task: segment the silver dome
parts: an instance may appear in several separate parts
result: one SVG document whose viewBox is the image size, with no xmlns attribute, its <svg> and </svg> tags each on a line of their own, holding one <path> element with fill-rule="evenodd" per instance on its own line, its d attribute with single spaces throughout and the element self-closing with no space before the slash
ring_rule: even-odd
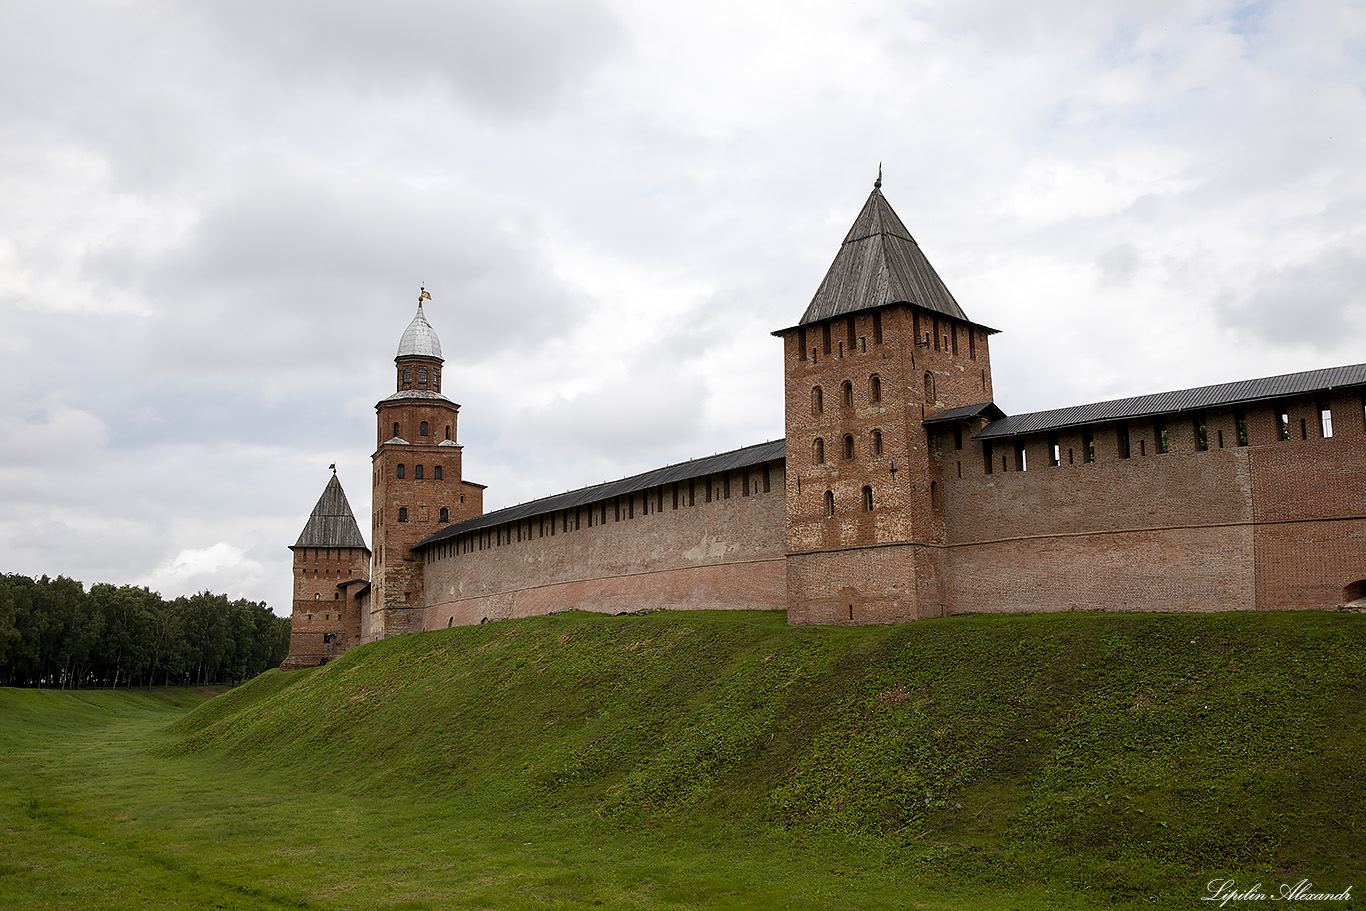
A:
<svg viewBox="0 0 1366 911">
<path fill-rule="evenodd" d="M 436 334 L 426 319 L 420 302 L 417 312 L 402 336 L 396 357 L 419 356 L 442 358 L 441 346 Z"/>
</svg>

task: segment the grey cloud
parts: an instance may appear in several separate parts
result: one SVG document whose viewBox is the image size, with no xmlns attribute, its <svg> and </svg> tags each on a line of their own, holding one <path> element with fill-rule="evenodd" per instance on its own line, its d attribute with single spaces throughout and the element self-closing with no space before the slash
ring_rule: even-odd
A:
<svg viewBox="0 0 1366 911">
<path fill-rule="evenodd" d="M 295 0 L 248 3 L 223 0 L 195 6 L 246 62 L 262 64 L 292 81 L 314 84 L 336 82 L 362 94 L 400 90 L 406 95 L 413 84 L 433 80 L 485 114 L 525 114 L 547 111 L 567 88 L 583 81 L 622 45 L 623 31 L 604 4 L 590 0 L 501 0 L 497 3 L 396 0 L 380 4 L 358 0 Z"/>
<path fill-rule="evenodd" d="M 581 308 L 581 298 L 554 278 L 528 227 L 480 206 L 478 197 L 426 191 L 378 178 L 340 185 L 280 171 L 269 175 L 212 206 L 177 244 L 156 253 L 108 246 L 87 258 L 87 274 L 103 284 L 138 293 L 157 311 L 142 324 L 141 352 L 147 360 L 183 371 L 207 373 L 256 369 L 267 382 L 300 371 L 348 372 L 382 366 L 415 305 L 418 282 L 425 282 L 435 298 L 428 310 L 448 354 L 473 364 L 510 345 L 529 347 L 561 331 Z M 374 335 L 374 326 L 393 326 L 392 337 Z"/>
<path fill-rule="evenodd" d="M 1303 344 L 1319 351 L 1330 351 L 1340 347 L 1345 339 L 1359 337 L 1366 325 L 1366 255 L 1345 247 L 1325 251 L 1312 260 L 1291 266 L 1266 271 L 1254 277 L 1242 291 L 1227 291 L 1216 302 L 1216 316 L 1220 326 L 1279 345 Z"/>
<path fill-rule="evenodd" d="M 1140 258 L 1136 247 L 1131 244 L 1120 244 L 1106 250 L 1096 259 L 1096 265 L 1100 272 L 1101 283 L 1109 285 L 1127 285 L 1131 283 L 1140 263 Z"/>
</svg>

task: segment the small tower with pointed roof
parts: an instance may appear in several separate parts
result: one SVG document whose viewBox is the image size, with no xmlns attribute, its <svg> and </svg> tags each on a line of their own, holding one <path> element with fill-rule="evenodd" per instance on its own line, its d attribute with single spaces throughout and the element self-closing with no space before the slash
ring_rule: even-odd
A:
<svg viewBox="0 0 1366 911">
<path fill-rule="evenodd" d="M 292 547 L 294 587 L 289 654 L 281 668 L 286 669 L 317 666 L 360 643 L 363 608 L 356 596 L 365 589 L 370 575 L 370 550 L 366 544 L 342 487 L 334 471 L 298 539 Z"/>
<path fill-rule="evenodd" d="M 462 480 L 462 448 L 456 440 L 459 406 L 442 393 L 442 346 L 423 309 L 423 301 L 432 299 L 425 288 L 420 291 L 417 312 L 402 335 L 395 358 L 396 392 L 377 403 L 377 447 L 372 457 L 373 473 L 372 524 L 374 549 L 369 608 L 362 622 L 362 641 L 368 641 L 423 628 L 423 574 L 419 556 L 411 551 L 413 544 L 447 524 L 482 515 L 483 486 Z"/>
<path fill-rule="evenodd" d="M 791 623 L 890 623 L 937 615 L 944 609 L 944 528 L 940 464 L 931 456 L 931 437 L 923 422 L 942 410 L 992 401 L 988 338 L 995 330 L 970 321 L 883 195 L 880 175 L 799 324 L 773 333 L 785 340 L 787 614 Z"/>
</svg>

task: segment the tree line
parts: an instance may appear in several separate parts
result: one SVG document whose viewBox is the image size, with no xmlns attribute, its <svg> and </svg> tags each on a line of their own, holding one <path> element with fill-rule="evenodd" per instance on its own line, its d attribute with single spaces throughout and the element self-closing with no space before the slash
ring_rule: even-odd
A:
<svg viewBox="0 0 1366 911">
<path fill-rule="evenodd" d="M 276 616 L 262 601 L 234 600 L 206 591 L 169 600 L 146 588 L 97 583 L 86 593 L 83 583 L 63 576 L 32 578 L 13 574 L 0 575 L 0 684 L 11 686 L 86 687 L 234 684 L 279 665 L 288 654 L 290 619 Z"/>
</svg>

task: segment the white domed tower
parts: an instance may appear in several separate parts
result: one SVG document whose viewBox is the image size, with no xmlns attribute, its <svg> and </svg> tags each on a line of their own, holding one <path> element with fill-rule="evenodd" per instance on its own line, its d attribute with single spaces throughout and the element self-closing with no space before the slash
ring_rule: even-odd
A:
<svg viewBox="0 0 1366 911">
<path fill-rule="evenodd" d="M 377 403 L 377 448 L 373 456 L 373 563 L 369 609 L 361 634 L 365 642 L 423 628 L 423 564 L 411 545 L 448 524 L 481 515 L 483 486 L 462 480 L 461 446 L 457 442 L 458 405 L 441 393 L 443 360 L 440 342 L 423 311 L 422 301 L 431 299 L 425 289 L 420 292 L 417 311 L 401 338 L 396 357 L 396 392 Z"/>
</svg>

